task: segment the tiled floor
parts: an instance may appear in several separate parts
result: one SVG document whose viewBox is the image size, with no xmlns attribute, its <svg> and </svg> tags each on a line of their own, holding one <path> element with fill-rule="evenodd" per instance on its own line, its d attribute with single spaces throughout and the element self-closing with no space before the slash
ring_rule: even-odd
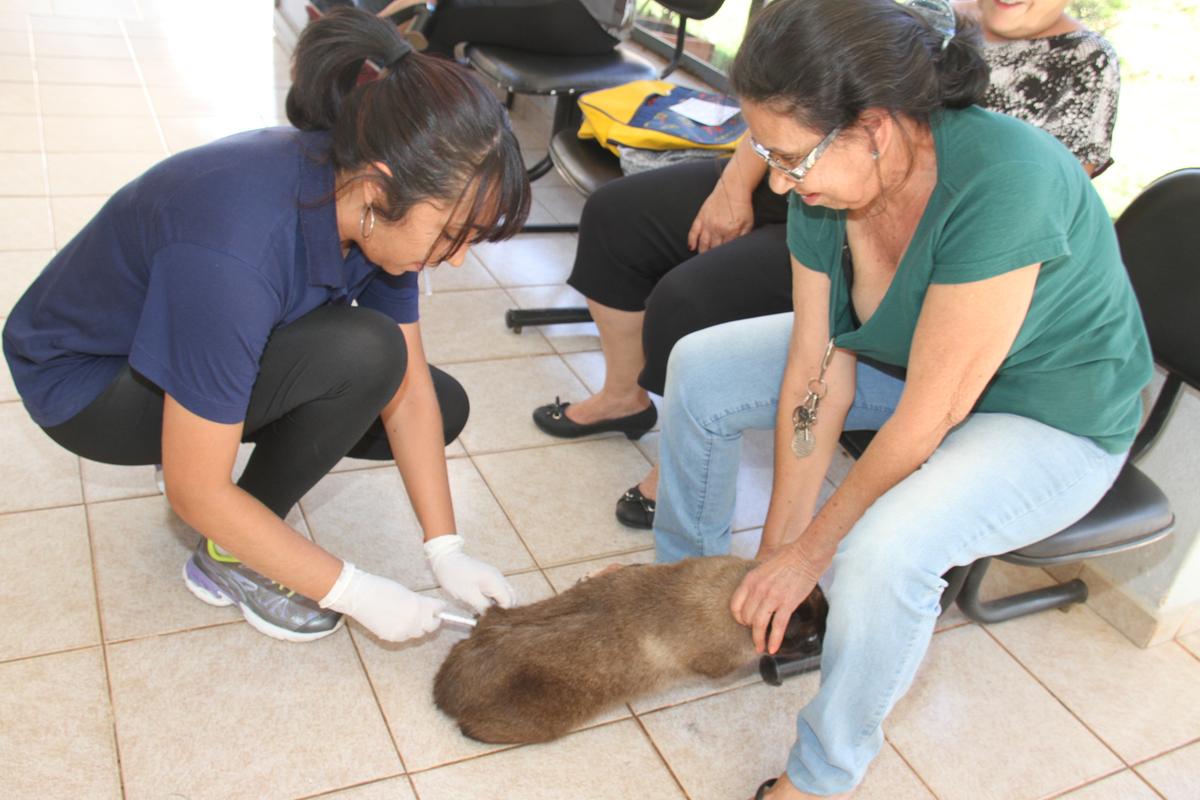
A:
<svg viewBox="0 0 1200 800">
<path fill-rule="evenodd" d="M 447 629 L 417 644 L 381 644 L 354 625 L 319 643 L 293 646 L 258 636 L 232 612 L 196 602 L 176 576 L 196 536 L 171 513 L 148 468 L 128 469 L 83 462 L 53 445 L 24 415 L 5 369 L 0 372 L 0 798 L 341 798 L 345 800 L 537 800 L 559 798 L 745 800 L 761 780 L 780 771 L 792 738 L 794 713 L 817 689 L 812 674 L 771 689 L 749 670 L 721 683 L 691 683 L 610 711 L 588 728 L 551 745 L 504 749 L 468 742 L 431 704 L 429 682 L 457 632 Z M 61 247 L 118 186 L 164 155 L 231 131 L 278 122 L 288 59 L 273 39 L 270 3 L 247 0 L 0 0 L 0 315 L 7 311 L 55 247 Z M 1200 634 L 1139 651 L 1086 607 L 983 628 L 948 613 L 916 683 L 885 726 L 889 739 L 858 796 L 873 798 L 1200 798 Z M 429 354 L 466 384 L 475 406 L 469 427 L 449 452 L 458 513 L 472 551 L 503 568 L 530 601 L 563 589 L 598 564 L 649 560 L 651 541 L 615 523 L 610 509 L 619 493 L 640 478 L 655 457 L 656 434 L 635 445 L 617 436 L 565 444 L 535 431 L 528 412 L 558 394 L 570 400 L 597 386 L 603 370 L 595 329 L 587 324 L 509 334 L 501 322 L 506 307 L 576 301 L 562 284 L 575 246 L 571 236 L 528 237 L 478 249 L 462 269 L 436 271 L 423 311 Z M 346 461 L 305 498 L 290 521 L 333 551 L 420 590 L 434 590 L 419 553 L 416 525 L 394 469 Z M 756 437 L 745 450 L 734 546 L 749 554 L 763 517 L 770 466 L 770 439 Z M 537 188 L 537 218 L 570 219 L 581 201 L 550 175 Z M 549 125 L 545 106 L 520 101 L 514 118 L 534 160 Z M 998 569 L 992 591 L 1049 582 L 1040 570 Z"/>
</svg>

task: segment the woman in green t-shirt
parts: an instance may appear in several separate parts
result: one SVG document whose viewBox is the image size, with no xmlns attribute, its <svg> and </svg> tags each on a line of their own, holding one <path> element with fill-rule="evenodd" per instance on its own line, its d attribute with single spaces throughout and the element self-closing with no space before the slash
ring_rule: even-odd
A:
<svg viewBox="0 0 1200 800">
<path fill-rule="evenodd" d="M 732 598 L 731 613 L 752 630 L 758 650 L 776 651 L 786 626 L 767 622 L 787 619 L 832 566 L 820 691 L 799 714 L 798 735 L 783 777 L 759 795 L 777 800 L 849 793 L 882 745 L 882 720 L 911 683 L 932 636 L 947 569 L 1043 540 L 1086 514 L 1115 480 L 1140 422 L 1140 392 L 1153 371 L 1147 338 L 1108 215 L 1079 163 L 1061 143 L 1031 125 L 976 107 L 989 81 L 975 29 L 938 0 L 899 5 L 891 0 L 777 0 L 755 18 L 731 72 L 756 151 L 772 169 L 771 187 L 789 196 L 788 241 L 792 256 L 794 313 L 740 321 L 693 333 L 675 346 L 668 369 L 655 534 L 659 560 L 728 552 L 741 431 L 773 427 L 776 431 L 774 487 L 755 568 Z M 878 429 L 873 442 L 815 517 L 819 491 L 843 429 Z"/>
</svg>

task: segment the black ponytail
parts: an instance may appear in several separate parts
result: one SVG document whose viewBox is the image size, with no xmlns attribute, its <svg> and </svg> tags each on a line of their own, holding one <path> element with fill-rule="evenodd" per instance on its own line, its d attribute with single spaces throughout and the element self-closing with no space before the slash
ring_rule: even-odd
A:
<svg viewBox="0 0 1200 800">
<path fill-rule="evenodd" d="M 385 202 L 375 210 L 384 220 L 399 221 L 418 202 L 433 201 L 455 205 L 470 196 L 467 223 L 447 247 L 446 255 L 469 241 L 498 241 L 518 233 L 530 209 L 530 190 L 520 149 L 501 103 L 470 74 L 453 62 L 413 52 L 392 24 L 356 8 L 336 8 L 304 29 L 294 53 L 293 82 L 286 99 L 287 119 L 300 130 L 332 130 L 331 158 L 335 169 L 346 174 L 362 172 L 384 190 Z M 368 60 L 383 71 L 381 78 L 360 83 L 363 65 Z M 386 165 L 390 175 L 374 167 L 376 163 Z"/>
<path fill-rule="evenodd" d="M 802 124 L 822 132 L 853 124 L 864 110 L 879 107 L 926 124 L 940 109 L 965 107 L 981 101 L 990 81 L 989 68 L 982 55 L 978 24 L 957 15 L 953 35 L 937 29 L 920 12 L 890 0 L 775 0 L 753 19 L 730 73 L 734 90 L 740 97 L 794 116 Z"/>
</svg>

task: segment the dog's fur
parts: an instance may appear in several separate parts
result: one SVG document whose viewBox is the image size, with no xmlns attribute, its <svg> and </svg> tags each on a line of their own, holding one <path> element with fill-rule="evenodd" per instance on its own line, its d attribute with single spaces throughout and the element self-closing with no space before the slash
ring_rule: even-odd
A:
<svg viewBox="0 0 1200 800">
<path fill-rule="evenodd" d="M 481 619 L 470 637 L 454 646 L 435 678 L 434 696 L 437 707 L 456 720 L 465 736 L 489 743 L 523 743 L 547 741 L 566 734 L 608 707 L 659 688 L 691 674 L 718 679 L 751 662 L 755 656 L 750 630 L 735 622 L 729 609 L 732 594 L 756 562 L 733 557 L 693 558 L 674 564 L 629 566 L 591 578 L 554 597 L 526 606 L 509 609 L 492 608 Z M 793 616 L 784 642 L 812 646 L 823 632 L 825 605 L 818 588 Z"/>
</svg>

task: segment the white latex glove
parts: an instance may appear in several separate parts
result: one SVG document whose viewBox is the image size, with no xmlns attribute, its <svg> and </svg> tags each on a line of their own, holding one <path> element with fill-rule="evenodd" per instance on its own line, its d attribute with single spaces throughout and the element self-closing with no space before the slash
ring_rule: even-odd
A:
<svg viewBox="0 0 1200 800">
<path fill-rule="evenodd" d="M 493 600 L 499 607 L 508 608 L 516 603 L 515 590 L 495 567 L 470 557 L 463 552 L 464 539 L 456 534 L 435 537 L 424 544 L 424 550 L 431 569 L 442 588 L 457 599 L 470 605 L 479 613 L 485 612 Z"/>
<path fill-rule="evenodd" d="M 436 629 L 442 623 L 437 614 L 445 608 L 445 601 L 417 594 L 395 581 L 365 572 L 346 561 L 338 579 L 325 597 L 318 602 L 320 606 L 351 616 L 380 638 L 389 641 L 401 641 L 422 636 Z"/>
</svg>

